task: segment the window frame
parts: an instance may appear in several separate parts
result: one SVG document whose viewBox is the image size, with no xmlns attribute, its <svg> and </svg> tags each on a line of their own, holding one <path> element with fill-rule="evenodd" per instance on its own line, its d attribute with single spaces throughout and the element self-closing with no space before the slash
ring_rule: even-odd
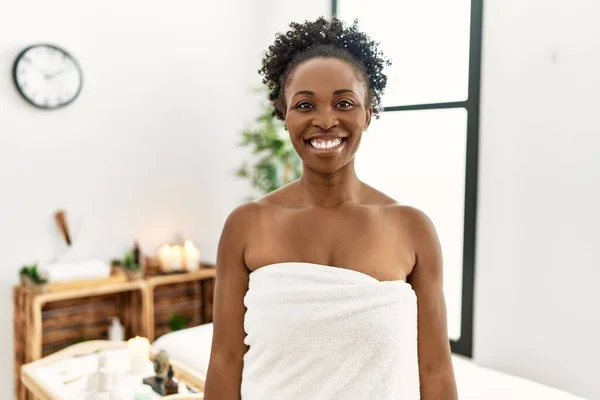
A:
<svg viewBox="0 0 600 400">
<path fill-rule="evenodd" d="M 459 340 L 450 340 L 452 352 L 472 358 L 473 336 L 473 316 L 475 264 L 477 197 L 480 104 L 482 27 L 483 21 L 483 0 L 471 0 L 469 62 L 468 97 L 465 101 L 393 106 L 385 107 L 382 112 L 397 112 L 419 110 L 462 108 L 467 109 L 467 136 L 465 176 L 464 231 L 463 244 L 463 264 L 461 314 L 461 335 Z M 338 13 L 338 0 L 331 0 L 331 14 L 334 18 Z"/>
</svg>

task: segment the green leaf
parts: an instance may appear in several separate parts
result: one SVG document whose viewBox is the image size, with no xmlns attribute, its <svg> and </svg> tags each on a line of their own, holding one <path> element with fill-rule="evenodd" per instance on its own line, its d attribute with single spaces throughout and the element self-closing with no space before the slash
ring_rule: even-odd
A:
<svg viewBox="0 0 600 400">
<path fill-rule="evenodd" d="M 273 114 L 274 110 L 272 104 L 265 104 L 255 120 L 255 125 L 242 130 L 241 133 L 240 146 L 249 148 L 250 153 L 259 158 L 252 163 L 244 162 L 242 166 L 235 171 L 235 175 L 241 178 L 249 179 L 253 188 L 264 194 L 271 192 L 301 176 L 302 164 L 286 132 L 285 124 Z"/>
<path fill-rule="evenodd" d="M 168 322 L 168 325 L 171 331 L 176 331 L 181 330 L 186 328 L 190 321 L 188 317 L 179 314 L 175 314 L 173 315 L 172 315 Z"/>
</svg>

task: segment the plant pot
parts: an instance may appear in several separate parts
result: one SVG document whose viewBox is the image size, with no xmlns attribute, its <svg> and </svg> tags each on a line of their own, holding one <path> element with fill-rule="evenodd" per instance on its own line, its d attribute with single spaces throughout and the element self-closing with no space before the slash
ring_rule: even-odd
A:
<svg viewBox="0 0 600 400">
<path fill-rule="evenodd" d="M 20 276 L 21 282 L 22 284 L 28 288 L 34 293 L 43 293 L 47 291 L 48 286 L 47 282 L 39 283 L 37 283 L 32 280 L 26 275 L 22 275 Z"/>
<path fill-rule="evenodd" d="M 125 272 L 127 276 L 130 281 L 140 280 L 143 279 L 144 275 L 143 271 L 142 270 L 134 271 L 129 270 L 125 270 Z"/>
</svg>

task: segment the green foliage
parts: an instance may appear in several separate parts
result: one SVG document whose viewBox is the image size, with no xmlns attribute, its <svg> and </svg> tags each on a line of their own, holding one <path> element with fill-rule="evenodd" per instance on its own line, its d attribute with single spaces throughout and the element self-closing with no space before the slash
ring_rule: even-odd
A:
<svg viewBox="0 0 600 400">
<path fill-rule="evenodd" d="M 172 315 L 168 322 L 168 325 L 171 331 L 176 331 L 184 329 L 187 327 L 190 321 L 189 318 L 179 314 L 175 314 L 173 315 Z"/>
<path fill-rule="evenodd" d="M 40 274 L 38 269 L 38 265 L 37 264 L 34 264 L 30 265 L 26 265 L 20 268 L 19 275 L 28 277 L 33 283 L 39 284 L 46 283 L 47 279 Z"/>
<path fill-rule="evenodd" d="M 141 265 L 137 263 L 135 263 L 135 257 L 133 251 L 128 251 L 122 261 L 122 267 L 127 270 L 132 271 L 138 271 L 141 269 Z"/>
<path fill-rule="evenodd" d="M 135 263 L 135 257 L 133 251 L 128 251 L 122 260 L 116 259 L 111 260 L 111 266 L 119 266 L 126 270 L 134 272 L 141 270 L 141 266 L 139 263 Z"/>
<path fill-rule="evenodd" d="M 274 108 L 270 105 L 266 105 L 261 113 L 257 118 L 255 125 L 242 131 L 242 139 L 239 146 L 250 147 L 256 159 L 253 163 L 244 162 L 242 166 L 236 170 L 236 175 L 250 180 L 252 187 L 262 194 L 267 194 L 299 178 L 302 171 L 301 161 L 286 133 L 284 123 L 273 115 Z"/>
</svg>

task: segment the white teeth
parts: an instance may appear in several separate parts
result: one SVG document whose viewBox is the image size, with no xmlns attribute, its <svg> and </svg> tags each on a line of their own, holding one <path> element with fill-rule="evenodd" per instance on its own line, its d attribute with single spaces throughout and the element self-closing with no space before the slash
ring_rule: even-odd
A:
<svg viewBox="0 0 600 400">
<path fill-rule="evenodd" d="M 328 140 L 324 140 L 314 139 L 310 141 L 311 145 L 316 148 L 319 149 L 331 149 L 337 147 L 342 143 L 342 139 L 337 138 L 339 139 Z"/>
</svg>

